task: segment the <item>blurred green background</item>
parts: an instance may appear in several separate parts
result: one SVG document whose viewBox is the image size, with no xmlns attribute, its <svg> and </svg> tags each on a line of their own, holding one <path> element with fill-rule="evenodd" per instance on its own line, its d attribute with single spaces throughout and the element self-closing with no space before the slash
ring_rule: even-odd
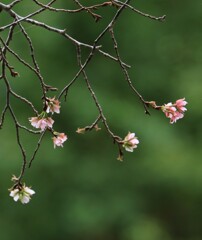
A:
<svg viewBox="0 0 202 240">
<path fill-rule="evenodd" d="M 78 135 L 75 129 L 91 124 L 97 116 L 97 111 L 81 76 L 68 93 L 67 102 L 62 99 L 61 115 L 54 115 L 56 131 L 66 132 L 69 138 L 62 148 L 53 149 L 51 135 L 47 133 L 32 167 L 28 169 L 24 179 L 27 185 L 32 186 L 36 193 L 28 205 L 14 202 L 7 190 L 12 184 L 10 180 L 11 176 L 20 172 L 22 158 L 16 143 L 15 129 L 8 113 L 1 135 L 0 166 L 0 235 L 2 240 L 19 239 L 37 239 L 62 240 L 66 239 L 83 240 L 202 240 L 202 150 L 201 146 L 202 136 L 201 112 L 202 92 L 202 4 L 201 0 L 192 1 L 156 0 L 131 2 L 130 3 L 142 11 L 158 16 L 167 15 L 166 21 L 162 23 L 148 19 L 126 9 L 115 26 L 115 32 L 123 61 L 132 66 L 129 72 L 133 83 L 146 100 L 156 100 L 159 105 L 185 97 L 188 102 L 188 110 L 183 119 L 172 125 L 162 112 L 151 110 L 151 116 L 145 115 L 142 105 L 127 85 L 118 64 L 97 53 L 87 68 L 87 73 L 113 132 L 123 137 L 130 131 L 135 132 L 141 143 L 133 153 L 125 153 L 123 163 L 117 161 L 117 149 L 101 124 L 102 131 Z M 58 35 L 27 24 L 23 24 L 33 41 L 37 57 L 45 82 L 61 89 L 70 81 L 78 70 L 75 48 L 72 43 Z M 66 28 L 69 34 L 83 42 L 91 44 L 113 16 L 116 9 L 106 8 L 98 11 L 104 18 L 96 24 L 88 13 L 72 14 L 46 12 L 34 18 L 62 29 Z M 42 105 L 40 99 L 41 95 L 39 82 L 31 72 L 9 55 L 10 62 L 20 74 L 19 78 L 9 79 L 13 89 L 33 102 L 40 112 Z M 18 28 L 10 46 L 21 56 L 30 61 L 29 50 L 25 39 Z M 33 114 L 29 108 L 16 99 L 11 100 L 20 123 L 29 126 L 28 120 Z M 37 137 L 21 132 L 23 143 L 30 157 L 37 141 Z M 23 16 L 39 8 L 28 0 L 24 0 L 14 9 Z M 100 43 L 104 50 L 114 54 L 112 42 L 109 33 Z M 71 1 L 58 1 L 57 7 L 75 9 L 76 5 Z M 1 81 L 0 107 L 3 108 L 5 101 L 5 86 Z M 6 13 L 2 12 L 0 16 L 0 26 L 12 21 Z M 88 49 L 83 49 L 84 59 L 88 53 Z M 88 5 L 103 1 L 87 1 Z M 7 31 L 0 34 L 5 38 Z M 0 2 L 9 4 L 9 0 Z"/>
</svg>

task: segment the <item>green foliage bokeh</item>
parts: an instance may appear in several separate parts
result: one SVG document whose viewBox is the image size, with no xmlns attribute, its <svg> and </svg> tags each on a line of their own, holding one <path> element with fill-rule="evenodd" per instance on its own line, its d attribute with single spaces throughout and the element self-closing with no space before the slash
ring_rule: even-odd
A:
<svg viewBox="0 0 202 240">
<path fill-rule="evenodd" d="M 11 186 L 10 177 L 20 171 L 22 159 L 16 143 L 15 129 L 9 115 L 1 132 L 0 167 L 1 171 L 0 186 L 0 235 L 3 240 L 30 238 L 40 240 L 45 239 L 108 240 L 202 240 L 202 191 L 201 134 L 202 130 L 201 119 L 202 83 L 201 79 L 202 45 L 201 19 L 202 9 L 201 1 L 167 1 L 135 1 L 135 7 L 154 15 L 167 15 L 166 21 L 162 23 L 148 19 L 127 10 L 121 16 L 115 27 L 115 32 L 123 61 L 133 66 L 129 71 L 133 83 L 146 100 L 156 100 L 159 105 L 185 97 L 188 102 L 188 110 L 184 118 L 172 126 L 161 112 L 151 110 L 151 116 L 144 115 L 144 110 L 138 99 L 129 88 L 117 64 L 97 54 L 87 68 L 87 73 L 112 130 L 123 138 L 130 131 L 136 133 L 140 141 L 138 148 L 132 153 L 125 153 L 123 163 L 117 161 L 117 149 L 101 125 L 102 131 L 79 135 L 75 132 L 77 128 L 91 124 L 97 116 L 97 111 L 81 76 L 68 93 L 67 102 L 62 101 L 61 115 L 54 116 L 56 130 L 67 133 L 69 140 L 64 144 L 64 148 L 53 149 L 51 135 L 46 135 L 31 169 L 28 169 L 24 180 L 37 192 L 29 204 L 25 206 L 12 200 L 8 195 L 7 189 Z M 24 24 L 27 31 L 32 38 L 38 60 L 45 82 L 57 87 L 61 90 L 64 85 L 70 81 L 78 70 L 75 47 L 71 43 L 56 34 Z M 74 14 L 44 13 L 37 19 L 62 29 L 66 28 L 68 33 L 81 41 L 92 44 L 95 38 L 113 16 L 114 10 L 103 9 L 99 12 L 104 18 L 96 24 L 88 13 Z M 40 99 L 41 93 L 36 77 L 10 56 L 10 62 L 20 74 L 20 78 L 9 79 L 14 90 L 34 102 L 38 109 L 42 107 Z M 29 50 L 21 33 L 16 31 L 11 46 L 22 56 L 29 60 Z M 33 114 L 26 106 L 15 100 L 13 104 L 19 120 L 26 125 Z M 34 149 L 37 139 L 22 133 L 23 141 L 29 155 Z M 26 15 L 35 6 L 24 0 L 18 7 L 19 12 Z M 109 35 L 100 43 L 106 51 L 114 52 L 112 42 Z M 0 108 L 5 101 L 5 87 L 1 81 Z M 58 7 L 76 7 L 66 1 L 59 1 Z M 7 21 L 5 12 L 2 17 L 3 21 Z M 85 55 L 89 54 L 87 49 L 83 49 Z"/>
</svg>

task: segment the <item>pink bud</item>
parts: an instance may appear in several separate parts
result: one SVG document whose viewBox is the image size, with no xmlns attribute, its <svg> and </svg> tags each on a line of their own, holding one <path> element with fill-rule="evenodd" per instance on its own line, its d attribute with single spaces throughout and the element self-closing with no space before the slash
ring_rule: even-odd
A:
<svg viewBox="0 0 202 240">
<path fill-rule="evenodd" d="M 50 113 L 60 113 L 60 104 L 59 100 L 58 100 L 54 98 L 47 98 L 46 105 L 47 107 L 46 112 L 48 113 L 52 112 Z"/>
<path fill-rule="evenodd" d="M 135 138 L 135 133 L 130 133 L 130 131 L 124 139 L 123 142 L 123 147 L 124 147 L 126 151 L 133 152 L 133 149 L 136 148 L 137 148 L 137 144 L 139 144 L 139 140 L 138 140 L 136 136 Z"/>
<path fill-rule="evenodd" d="M 57 132 L 53 133 L 56 135 L 51 139 L 53 139 L 54 147 L 55 149 L 56 146 L 60 146 L 63 147 L 63 143 L 67 140 L 67 136 L 63 133 L 55 133 Z"/>
</svg>

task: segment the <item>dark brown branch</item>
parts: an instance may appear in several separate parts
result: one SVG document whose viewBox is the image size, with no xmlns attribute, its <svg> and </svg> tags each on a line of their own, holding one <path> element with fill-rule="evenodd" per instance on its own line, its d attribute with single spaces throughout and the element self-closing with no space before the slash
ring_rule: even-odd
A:
<svg viewBox="0 0 202 240">
<path fill-rule="evenodd" d="M 31 158 L 29 161 L 28 167 L 30 168 L 32 165 L 34 159 L 41 145 L 41 140 L 42 142 L 43 136 L 44 136 L 46 131 L 42 132 L 37 144 L 37 145 Z"/>
<path fill-rule="evenodd" d="M 90 93 L 99 112 L 99 117 L 96 121 L 96 123 L 101 119 L 106 129 L 109 134 L 113 139 L 113 141 L 117 142 L 119 146 L 119 144 L 121 140 L 122 139 L 118 136 L 117 136 L 111 131 L 107 122 L 107 120 L 104 114 L 101 106 L 100 103 L 99 103 L 95 93 L 92 88 L 86 73 L 84 69 L 83 68 L 81 61 L 81 50 L 79 46 L 77 49 L 77 57 L 80 68 L 81 70 L 82 68 L 82 74 L 86 83 L 88 89 Z"/>
<path fill-rule="evenodd" d="M 118 9 L 115 15 L 107 26 L 98 36 L 95 40 L 91 51 L 87 58 L 86 59 L 84 63 L 73 79 L 70 82 L 70 83 L 63 88 L 58 97 L 59 100 L 62 96 L 62 95 L 66 93 L 67 95 L 68 90 L 74 83 L 91 60 L 93 56 L 96 49 L 96 47 L 99 41 L 105 34 L 112 25 L 114 25 L 121 12 L 122 12 L 125 6 L 124 5 Z M 130 0 L 127 0 L 126 3 L 129 3 Z M 76 45 L 79 46 L 81 45 Z"/>
<path fill-rule="evenodd" d="M 123 5 L 123 4 L 128 8 L 140 15 L 151 19 L 154 20 L 160 21 L 164 21 L 166 17 L 166 15 L 165 15 L 158 17 L 145 13 L 135 8 L 128 4 L 125 4 L 123 2 L 116 0 L 113 1 L 121 5 Z"/>
<path fill-rule="evenodd" d="M 111 32 L 111 36 L 113 43 L 114 47 L 117 57 L 119 64 L 120 65 L 123 72 L 125 76 L 125 78 L 127 82 L 130 87 L 135 93 L 139 98 L 143 104 L 145 111 L 146 114 L 150 115 L 148 108 L 148 106 L 146 102 L 141 95 L 134 86 L 131 80 L 128 72 L 126 68 L 123 64 L 122 59 L 121 61 L 120 55 L 118 49 L 118 45 L 114 35 L 114 32 L 112 26 L 109 30 L 110 34 Z"/>
<path fill-rule="evenodd" d="M 6 88 L 6 102 L 3 107 L 0 118 L 0 128 L 3 126 L 8 109 L 9 110 L 16 128 L 17 142 L 22 154 L 23 162 L 20 174 L 17 180 L 17 184 L 20 184 L 20 182 L 25 173 L 26 167 L 31 167 L 33 161 L 41 145 L 42 140 L 46 130 L 42 132 L 32 130 L 18 122 L 15 112 L 12 106 L 11 98 L 13 97 L 28 105 L 32 109 L 36 116 L 46 118 L 46 99 L 48 99 L 46 95 L 48 90 L 58 90 L 54 87 L 50 86 L 45 83 L 44 78 L 40 70 L 32 40 L 27 31 L 24 25 L 24 23 L 55 33 L 59 36 L 61 36 L 75 45 L 79 69 L 69 83 L 64 83 L 64 88 L 58 93 L 58 99 L 64 96 L 66 100 L 68 90 L 71 88 L 81 74 L 82 75 L 99 115 L 92 124 L 82 129 L 78 129 L 77 132 L 88 131 L 94 129 L 99 130 L 97 123 L 102 122 L 106 131 L 113 141 L 118 147 L 119 155 L 119 160 L 122 160 L 123 154 L 122 150 L 123 140 L 112 132 L 110 128 L 102 107 L 91 84 L 91 82 L 87 74 L 87 68 L 94 58 L 95 53 L 98 52 L 105 57 L 118 63 L 130 88 L 137 95 L 144 107 L 146 113 L 149 114 L 148 107 L 150 106 L 156 109 L 160 107 L 152 104 L 153 102 L 145 101 L 141 95 L 137 90 L 131 80 L 128 71 L 129 65 L 123 62 L 120 55 L 117 41 L 114 34 L 114 29 L 115 25 L 120 18 L 121 14 L 125 9 L 129 9 L 138 14 L 144 17 L 159 21 L 163 21 L 166 16 L 157 17 L 144 13 L 130 5 L 130 0 L 125 0 L 125 2 L 117 0 L 104 1 L 101 3 L 88 6 L 84 6 L 79 0 L 73 0 L 79 8 L 73 10 L 56 8 L 51 5 L 57 0 L 53 0 L 46 4 L 41 3 L 40 0 L 32 0 L 40 9 L 25 16 L 22 16 L 15 11 L 14 8 L 22 0 L 15 0 L 8 4 L 4 4 L 0 2 L 0 12 L 4 10 L 11 19 L 11 23 L 0 27 L 0 32 L 6 31 L 3 33 L 8 35 L 7 36 L 5 41 L 3 37 L 0 37 L 0 55 L 1 71 L 0 79 Z M 45 11 L 72 13 L 86 12 L 92 16 L 97 22 L 102 16 L 96 13 L 97 9 L 110 6 L 115 7 L 117 10 L 113 17 L 98 35 L 92 43 L 84 43 L 76 39 L 67 32 L 66 29 L 62 29 L 38 20 L 33 19 L 33 17 Z M 45 105 L 42 109 L 42 115 L 38 113 L 31 101 L 18 94 L 11 88 L 9 71 L 12 76 L 17 76 L 17 72 L 13 71 L 15 66 L 10 59 L 10 54 L 16 58 L 13 59 L 22 64 L 25 69 L 30 70 L 35 73 L 38 79 L 42 95 L 41 101 Z M 13 41 L 15 28 L 19 26 L 21 34 L 25 37 L 26 43 L 30 51 L 31 59 L 31 63 L 28 62 L 9 45 Z M 20 132 L 21 130 L 26 131 L 31 134 L 40 134 L 37 144 L 29 161 L 27 161 L 27 155 L 21 140 Z M 115 56 L 113 56 L 101 49 L 101 42 L 108 32 L 110 32 L 115 52 Z M 87 56 L 84 61 L 81 60 L 83 48 L 87 48 L 89 51 Z M 47 129 L 54 135 L 54 130 L 53 128 Z M 10 29 L 7 33 L 6 29 Z"/>
<path fill-rule="evenodd" d="M 11 107 L 9 105 L 9 108 L 10 112 L 15 124 L 16 132 L 17 142 L 21 151 L 23 158 L 23 162 L 20 174 L 18 178 L 19 182 L 21 181 L 21 180 L 24 175 L 27 163 L 27 159 L 25 150 L 21 142 L 20 138 L 19 127 L 20 129 L 19 124 L 15 115 Z"/>
</svg>

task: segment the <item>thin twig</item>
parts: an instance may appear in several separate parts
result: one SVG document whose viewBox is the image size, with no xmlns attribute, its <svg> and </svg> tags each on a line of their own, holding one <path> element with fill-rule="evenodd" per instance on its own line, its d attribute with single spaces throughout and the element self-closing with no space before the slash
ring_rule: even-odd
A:
<svg viewBox="0 0 202 240">
<path fill-rule="evenodd" d="M 115 0 L 113 1 L 122 5 L 124 4 L 125 6 L 138 14 L 145 17 L 149 18 L 153 20 L 162 21 L 164 21 L 166 17 L 166 15 L 165 15 L 158 17 L 145 13 L 135 8 L 128 4 L 126 4 L 118 0 Z"/>
<path fill-rule="evenodd" d="M 43 131 L 37 143 L 37 145 L 31 158 L 29 161 L 28 167 L 30 168 L 32 165 L 34 159 L 41 145 L 41 140 L 42 142 L 43 136 L 44 136 L 46 131 Z"/>
<path fill-rule="evenodd" d="M 101 119 L 106 129 L 109 134 L 113 139 L 113 140 L 119 144 L 119 143 L 121 140 L 122 139 L 118 136 L 117 136 L 111 131 L 107 122 L 107 120 L 104 114 L 101 106 L 100 103 L 99 103 L 95 93 L 93 90 L 89 81 L 86 73 L 84 69 L 83 68 L 81 61 L 81 50 L 79 46 L 77 49 L 77 57 L 80 68 L 81 70 L 82 68 L 82 74 L 84 78 L 88 89 L 92 97 L 97 108 L 99 112 L 100 117 L 96 120 L 99 121 Z"/>
<path fill-rule="evenodd" d="M 121 61 L 120 55 L 118 49 L 118 45 L 114 35 L 113 27 L 112 26 L 109 30 L 109 31 L 111 34 L 111 36 L 113 43 L 116 54 L 119 64 L 120 65 L 123 72 L 125 76 L 125 78 L 127 82 L 130 87 L 135 93 L 139 98 L 143 104 L 145 111 L 146 114 L 150 115 L 150 113 L 148 109 L 147 103 L 146 102 L 141 95 L 134 86 L 131 80 L 128 72 L 126 68 L 123 64 L 122 59 Z"/>
</svg>

